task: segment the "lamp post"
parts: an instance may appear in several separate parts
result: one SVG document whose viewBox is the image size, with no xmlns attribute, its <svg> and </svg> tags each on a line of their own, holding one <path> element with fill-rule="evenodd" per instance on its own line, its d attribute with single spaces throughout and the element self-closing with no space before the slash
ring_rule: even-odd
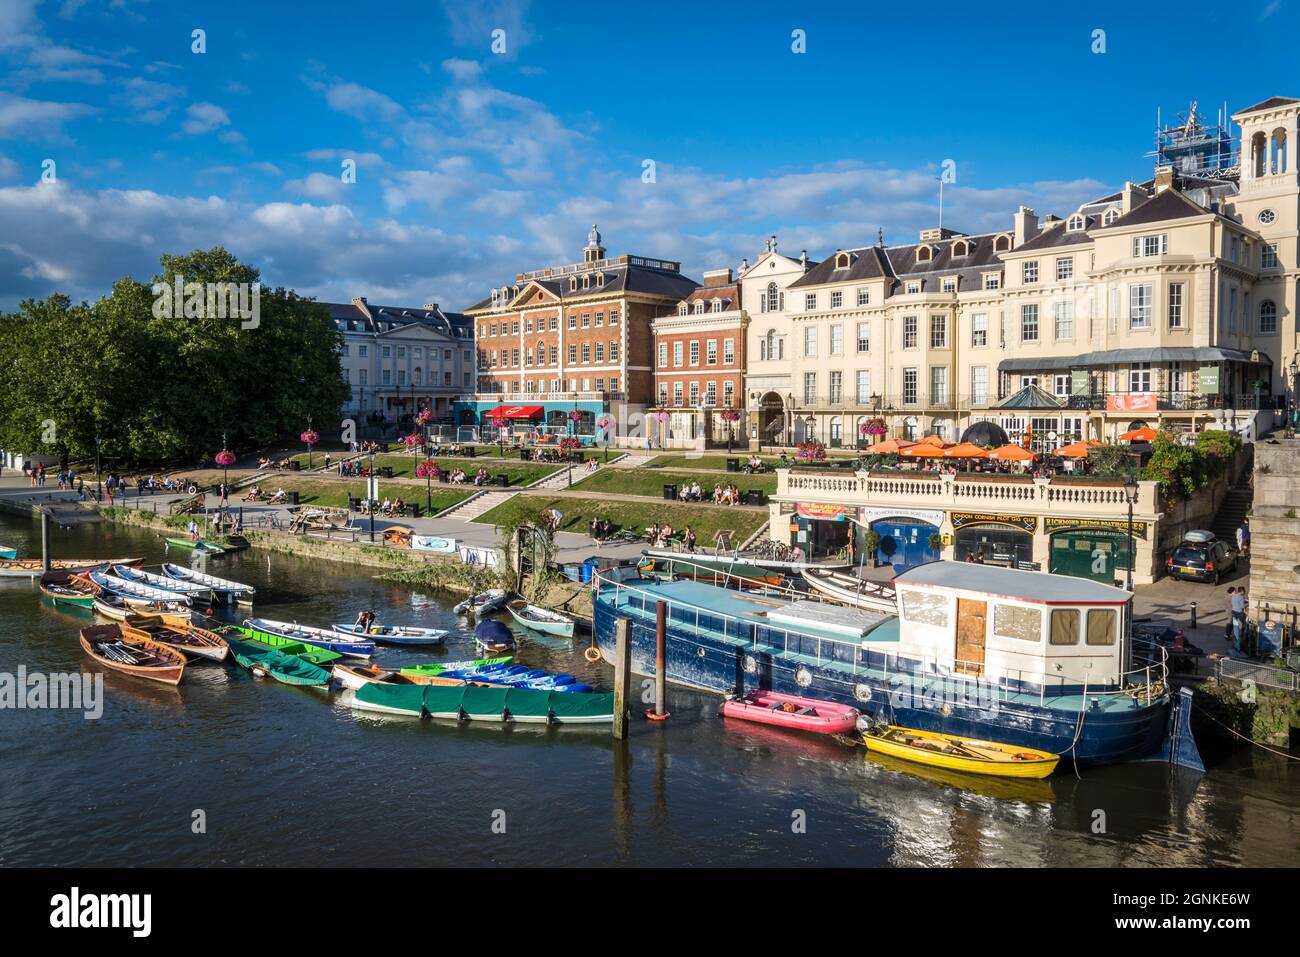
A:
<svg viewBox="0 0 1300 957">
<path fill-rule="evenodd" d="M 1130 474 L 1125 480 L 1124 489 L 1127 506 L 1128 564 L 1125 587 L 1128 592 L 1133 592 L 1133 578 L 1135 543 L 1133 525 L 1133 511 L 1138 495 L 1139 487 L 1134 475 Z"/>
<path fill-rule="evenodd" d="M 372 545 L 375 541 L 375 530 L 374 519 L 375 501 L 370 496 L 372 485 L 375 479 L 374 462 L 374 445 L 372 443 L 369 449 L 369 467 L 367 477 L 367 489 L 366 493 L 368 502 L 369 528 L 369 535 Z"/>
<path fill-rule="evenodd" d="M 102 502 L 102 483 L 100 466 L 101 448 L 101 437 L 97 433 L 95 437 L 96 457 L 96 483 L 97 487 L 96 500 Z"/>
<path fill-rule="evenodd" d="M 309 417 L 307 430 L 300 434 L 300 440 L 307 444 L 309 458 L 308 467 L 309 472 L 312 468 L 312 447 L 319 442 L 320 435 L 314 431 L 311 426 L 311 417 Z"/>
<path fill-rule="evenodd" d="M 226 434 L 223 432 L 222 450 L 215 456 L 214 461 L 223 468 L 223 473 L 222 494 L 221 498 L 223 507 L 227 504 L 228 488 L 228 468 L 235 460 L 235 456 L 228 450 L 226 440 Z"/>
</svg>

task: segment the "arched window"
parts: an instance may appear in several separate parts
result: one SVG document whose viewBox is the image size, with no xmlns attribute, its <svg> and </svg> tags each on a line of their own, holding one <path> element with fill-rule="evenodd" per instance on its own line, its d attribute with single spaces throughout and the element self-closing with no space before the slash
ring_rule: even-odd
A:
<svg viewBox="0 0 1300 957">
<path fill-rule="evenodd" d="M 929 262 L 932 258 L 932 250 L 930 246 L 926 245 L 922 245 L 917 248 L 916 255 L 917 262 Z"/>
<path fill-rule="evenodd" d="M 835 266 L 836 269 L 841 269 L 850 267 L 852 263 L 852 257 L 849 253 L 840 251 L 836 253 Z"/>
<path fill-rule="evenodd" d="M 1266 134 L 1261 131 L 1254 134 L 1251 139 L 1250 161 L 1253 175 L 1259 177 L 1265 175 L 1267 167 L 1267 158 L 1268 146 Z"/>
<path fill-rule="evenodd" d="M 1285 129 L 1278 127 L 1272 134 L 1270 146 L 1270 169 L 1273 174 L 1279 174 L 1287 172 L 1288 167 L 1287 156 L 1287 134 Z"/>
<path fill-rule="evenodd" d="M 965 257 L 969 255 L 969 243 L 965 240 L 957 240 L 952 247 L 952 257 Z"/>
<path fill-rule="evenodd" d="M 694 310 L 695 314 L 699 315 L 704 313 L 705 309 L 705 304 L 703 300 L 697 300 L 694 304 Z"/>
<path fill-rule="evenodd" d="M 678 315 L 683 316 L 688 315 L 688 306 L 686 302 L 680 302 L 678 309 Z"/>
<path fill-rule="evenodd" d="M 1079 231 L 1085 228 L 1085 220 L 1083 216 L 1079 214 L 1074 214 L 1068 218 L 1066 226 L 1067 231 Z"/>
<path fill-rule="evenodd" d="M 1011 248 L 1011 238 L 1005 234 L 1001 234 L 994 239 L 994 251 L 997 252 L 1009 251 Z"/>
<path fill-rule="evenodd" d="M 1270 335 L 1277 333 L 1277 318 L 1278 314 L 1276 304 L 1270 300 L 1265 300 L 1260 303 L 1259 310 L 1259 334 Z"/>
<path fill-rule="evenodd" d="M 766 305 L 764 311 L 769 311 L 774 312 L 779 310 L 779 292 L 777 284 L 773 282 L 768 284 L 765 301 Z"/>
<path fill-rule="evenodd" d="M 1105 212 L 1102 220 L 1103 226 L 1110 226 L 1117 218 L 1118 220 L 1120 214 L 1117 208 L 1112 207 Z"/>
<path fill-rule="evenodd" d="M 774 359 L 778 357 L 776 352 L 777 342 L 778 342 L 776 333 L 774 329 L 769 329 L 764 340 L 764 347 L 765 357 L 769 359 Z"/>
</svg>

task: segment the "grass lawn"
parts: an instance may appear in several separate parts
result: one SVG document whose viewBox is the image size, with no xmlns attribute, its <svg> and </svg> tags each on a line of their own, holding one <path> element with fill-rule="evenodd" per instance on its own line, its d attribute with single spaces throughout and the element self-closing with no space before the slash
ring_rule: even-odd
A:
<svg viewBox="0 0 1300 957">
<path fill-rule="evenodd" d="M 667 483 L 675 483 L 680 486 L 690 481 L 698 481 L 704 494 L 711 499 L 714 484 L 735 484 L 742 492 L 752 489 L 758 489 L 770 495 L 776 491 L 777 479 L 775 474 L 767 473 L 752 475 L 722 473 L 716 476 L 698 473 L 658 470 L 603 468 L 581 481 L 580 487 L 583 491 L 608 492 L 629 495 L 644 495 L 662 499 L 663 485 Z M 575 470 L 575 484 L 579 475 Z"/>
<path fill-rule="evenodd" d="M 448 456 L 436 456 L 431 459 L 442 469 L 449 472 L 456 468 L 464 470 L 468 479 L 472 480 L 479 468 L 485 468 L 494 476 L 499 473 L 509 474 L 511 487 L 527 485 L 554 473 L 561 467 L 554 464 L 521 462 L 517 459 L 480 456 L 472 458 L 455 458 Z M 415 478 L 414 468 L 424 458 L 408 455 L 391 454 L 375 456 L 375 467 L 392 466 L 394 478 Z"/>
<path fill-rule="evenodd" d="M 704 454 L 668 453 L 657 456 L 643 467 L 653 469 L 700 469 L 725 472 L 728 457 L 738 459 L 743 467 L 750 454 L 738 450 L 734 455 L 728 456 L 724 453 L 720 454 Z M 776 457 L 764 455 L 759 458 L 771 468 L 777 463 Z"/>
<path fill-rule="evenodd" d="M 512 498 L 474 520 L 486 524 L 508 523 L 522 519 L 535 520 L 547 509 L 554 507 L 563 514 L 560 530 L 585 534 L 593 518 L 608 518 L 615 526 L 629 528 L 639 533 L 652 524 L 668 521 L 677 531 L 688 525 L 696 532 L 699 544 L 712 544 L 716 530 L 730 529 L 737 544 L 770 520 L 767 509 L 717 508 L 659 502 L 642 503 L 613 500 L 588 500 L 575 497 L 555 497 L 542 494 L 524 494 Z"/>
<path fill-rule="evenodd" d="M 364 480 L 344 482 L 319 479 L 280 478 L 276 476 L 259 483 L 269 496 L 281 487 L 287 492 L 298 491 L 301 504 L 340 507 L 348 507 L 349 495 L 359 498 L 364 497 L 366 488 Z M 386 484 L 380 479 L 380 496 L 392 499 L 400 497 L 406 502 L 413 502 L 424 508 L 426 500 L 426 490 L 421 486 Z M 440 511 L 469 497 L 475 490 L 472 486 L 452 489 L 435 484 L 433 488 L 432 503 L 434 511 Z M 233 506 L 241 505 L 246 488 L 235 494 L 230 501 Z"/>
</svg>

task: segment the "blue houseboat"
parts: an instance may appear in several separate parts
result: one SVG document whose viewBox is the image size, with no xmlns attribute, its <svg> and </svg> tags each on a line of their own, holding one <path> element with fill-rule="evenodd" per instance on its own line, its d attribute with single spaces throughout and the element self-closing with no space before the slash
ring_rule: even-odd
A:
<svg viewBox="0 0 1300 957">
<path fill-rule="evenodd" d="M 727 695 L 762 689 L 853 705 L 866 714 L 908 728 L 982 738 L 1075 757 L 1080 763 L 1107 763 L 1138 759 L 1158 753 L 1166 737 L 1171 706 L 1164 649 L 1131 638 L 1132 594 L 1084 579 L 981 565 L 940 561 L 914 567 L 895 577 L 897 614 L 841 606 L 792 592 L 786 596 L 753 593 L 689 580 L 655 581 L 632 576 L 631 570 L 614 570 L 597 575 L 594 618 L 597 647 L 612 662 L 617 618 L 629 618 L 633 671 L 654 675 L 657 602 L 667 603 L 666 656 L 668 681 Z"/>
</svg>

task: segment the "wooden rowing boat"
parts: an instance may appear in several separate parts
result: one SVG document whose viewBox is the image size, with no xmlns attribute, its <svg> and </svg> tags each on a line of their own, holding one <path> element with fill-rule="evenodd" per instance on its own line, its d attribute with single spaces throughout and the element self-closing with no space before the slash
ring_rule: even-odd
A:
<svg viewBox="0 0 1300 957">
<path fill-rule="evenodd" d="M 332 670 L 331 684 L 341 688 L 355 691 L 370 683 L 400 684 L 411 685 L 428 683 L 408 675 L 371 666 L 336 664 Z"/>
<path fill-rule="evenodd" d="M 254 633 L 251 629 L 235 626 L 223 625 L 215 629 L 216 633 L 228 639 L 234 638 L 266 650 L 273 650 L 285 655 L 298 658 L 322 668 L 329 669 L 344 656 L 336 652 L 264 632 Z"/>
<path fill-rule="evenodd" d="M 125 558 L 121 559 L 55 559 L 50 561 L 50 570 L 69 571 L 84 571 L 95 568 L 113 565 L 126 566 L 137 566 L 143 564 L 144 558 Z M 43 561 L 39 558 L 23 559 L 0 559 L 0 577 L 38 577 L 44 573 Z"/>
<path fill-rule="evenodd" d="M 560 613 L 528 603 L 521 599 L 510 602 L 507 608 L 512 617 L 521 626 L 540 632 L 568 638 L 573 637 L 575 624 L 573 619 Z"/>
<path fill-rule="evenodd" d="M 93 610 L 98 614 L 114 620 L 120 621 L 130 614 L 160 614 L 183 615 L 189 612 L 188 606 L 178 601 L 165 602 L 128 598 L 99 589 L 93 605 Z"/>
<path fill-rule="evenodd" d="M 926 765 L 969 773 L 1018 778 L 1044 778 L 1051 774 L 1059 760 L 1059 756 L 1050 752 L 952 735 L 888 726 L 882 729 L 871 729 L 863 733 L 864 742 L 869 750 Z"/>
<path fill-rule="evenodd" d="M 88 577 L 105 591 L 125 598 L 164 602 L 181 602 L 188 607 L 192 601 L 190 596 L 128 580 L 100 571 L 91 571 Z"/>
<path fill-rule="evenodd" d="M 329 671 L 301 658 L 272 649 L 258 643 L 229 638 L 231 652 L 237 663 L 248 669 L 257 677 L 268 676 L 284 684 L 303 686 L 325 686 L 331 677 Z"/>
<path fill-rule="evenodd" d="M 453 613 L 462 614 L 485 615 L 504 607 L 508 599 L 508 593 L 503 589 L 497 589 L 489 590 L 466 599 L 453 607 Z"/>
<path fill-rule="evenodd" d="M 888 611 L 893 614 L 896 610 L 896 597 L 894 585 L 888 582 L 871 582 L 846 573 L 820 568 L 807 568 L 802 573 L 802 578 L 812 590 L 849 606 L 872 610 Z"/>
<path fill-rule="evenodd" d="M 219 545 L 201 540 L 193 541 L 187 538 L 169 537 L 164 539 L 168 545 L 182 548 L 196 550 L 212 555 L 220 555 L 225 553 L 226 549 Z"/>
<path fill-rule="evenodd" d="M 367 631 L 363 631 L 354 624 L 336 623 L 332 627 L 336 633 L 347 635 L 360 639 L 367 639 L 386 644 L 403 645 L 435 646 L 444 645 L 449 631 L 441 629 L 422 628 L 411 626 L 373 626 Z"/>
<path fill-rule="evenodd" d="M 86 608 L 92 608 L 100 588 L 89 580 L 68 571 L 60 570 L 48 572 L 42 575 L 39 584 L 40 592 L 57 604 Z"/>
<path fill-rule="evenodd" d="M 80 631 L 80 642 L 86 654 L 103 667 L 124 674 L 175 686 L 182 680 L 186 663 L 183 655 L 174 649 L 143 636 L 126 634 L 122 626 L 117 624 L 88 626 Z"/>
<path fill-rule="evenodd" d="M 729 699 L 723 704 L 721 712 L 725 717 L 736 718 L 790 729 L 822 733 L 841 733 L 853 731 L 860 713 L 855 708 L 830 702 L 761 690 L 757 690 L 743 697 Z"/>
<path fill-rule="evenodd" d="M 223 596 L 230 600 L 243 604 L 251 604 L 255 589 L 252 585 L 219 578 L 175 563 L 165 563 L 161 565 L 161 574 L 169 579 L 207 587 L 216 596 Z"/>
<path fill-rule="evenodd" d="M 123 579 L 162 590 L 194 596 L 205 595 L 210 595 L 211 589 L 207 586 L 193 582 L 177 580 L 163 575 L 148 572 L 137 568 L 123 567 L 119 568 L 113 567 L 112 573 Z"/>
<path fill-rule="evenodd" d="M 0 547 L 0 559 L 16 559 L 17 555 L 16 549 Z"/>
<path fill-rule="evenodd" d="M 171 616 L 127 615 L 122 624 L 123 634 L 141 636 L 176 649 L 188 657 L 199 657 L 215 661 L 223 661 L 229 656 L 229 646 L 225 639 L 214 633 L 193 625 L 187 617 Z"/>
<path fill-rule="evenodd" d="M 350 635 L 340 634 L 328 629 L 260 618 L 250 618 L 243 621 L 243 627 L 251 630 L 255 638 L 268 634 L 324 648 L 349 657 L 369 658 L 374 654 L 375 644 L 372 640 L 357 639 Z"/>
</svg>

